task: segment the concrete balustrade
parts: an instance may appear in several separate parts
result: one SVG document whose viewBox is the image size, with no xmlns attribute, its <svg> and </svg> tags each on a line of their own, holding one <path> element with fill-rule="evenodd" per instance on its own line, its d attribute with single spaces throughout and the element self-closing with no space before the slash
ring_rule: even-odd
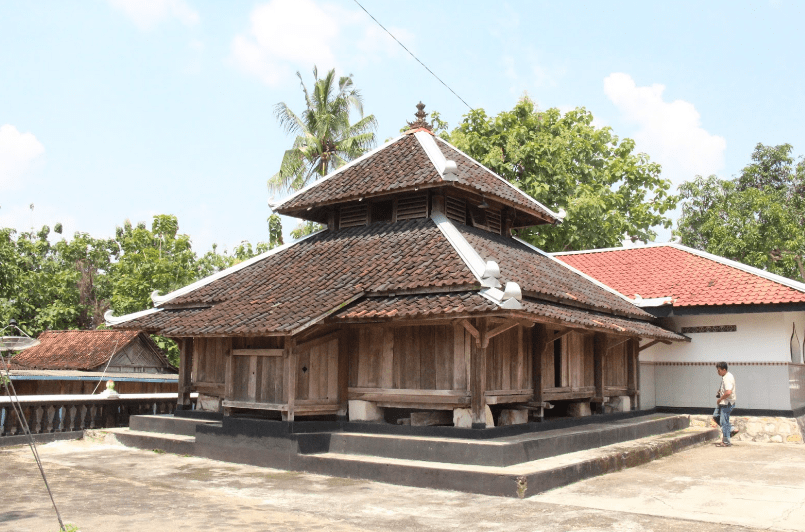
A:
<svg viewBox="0 0 805 532">
<path fill-rule="evenodd" d="M 172 414 L 176 409 L 178 393 L 161 393 L 160 394 L 76 395 L 19 396 L 19 404 L 32 434 L 43 434 L 81 431 L 87 429 L 119 427 L 128 427 L 130 416 L 144 414 Z M 24 435 L 24 429 L 10 398 L 0 396 L 0 437 Z M 191 400 L 195 402 L 197 394 L 192 394 Z"/>
</svg>

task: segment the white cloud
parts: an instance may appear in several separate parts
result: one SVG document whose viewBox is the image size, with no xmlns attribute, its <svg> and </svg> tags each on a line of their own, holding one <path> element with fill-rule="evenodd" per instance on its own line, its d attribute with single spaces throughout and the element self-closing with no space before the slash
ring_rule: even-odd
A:
<svg viewBox="0 0 805 532">
<path fill-rule="evenodd" d="M 716 173 L 723 168 L 726 141 L 723 137 L 711 134 L 702 127 L 700 114 L 692 104 L 682 100 L 664 101 L 663 94 L 665 87 L 659 83 L 639 88 L 628 74 L 614 73 L 604 79 L 604 92 L 628 121 L 639 126 L 633 136 L 639 150 L 648 153 L 652 160 L 663 165 L 663 175 L 675 184 L 692 179 L 696 174 L 705 175 Z"/>
<path fill-rule="evenodd" d="M 352 64 L 356 64 L 379 60 L 383 57 L 398 56 L 402 51 L 396 43 L 361 12 L 347 10 L 334 4 L 318 3 L 312 0 L 273 0 L 258 6 L 250 14 L 250 26 L 248 30 L 235 36 L 231 44 L 232 59 L 238 67 L 270 86 L 275 86 L 291 78 L 296 71 L 309 72 L 315 64 L 321 73 L 334 68 L 340 70 L 337 58 L 345 58 Z M 411 49 L 414 39 L 414 35 L 400 28 L 391 28 L 392 32 Z"/>
<path fill-rule="evenodd" d="M 20 133 L 13 125 L 7 124 L 0 127 L 0 190 L 16 188 L 25 174 L 31 170 L 45 151 L 43 146 L 32 133 Z"/>
<path fill-rule="evenodd" d="M 172 18 L 178 19 L 183 24 L 189 26 L 197 24 L 200 19 L 198 12 L 189 6 L 185 0 L 107 0 L 111 6 L 123 12 L 140 30 L 149 30 L 161 23 Z"/>
</svg>

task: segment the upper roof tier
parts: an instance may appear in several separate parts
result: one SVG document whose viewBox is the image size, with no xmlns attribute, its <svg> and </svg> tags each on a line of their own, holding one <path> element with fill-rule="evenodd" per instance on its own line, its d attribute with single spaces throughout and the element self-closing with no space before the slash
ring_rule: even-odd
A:
<svg viewBox="0 0 805 532">
<path fill-rule="evenodd" d="M 561 222 L 562 217 L 515 187 L 511 183 L 424 128 L 409 131 L 309 185 L 272 208 L 275 212 L 304 219 L 326 223 L 335 206 L 348 203 L 380 201 L 404 194 L 427 189 L 450 189 L 468 199 L 506 212 L 511 228 Z"/>
</svg>

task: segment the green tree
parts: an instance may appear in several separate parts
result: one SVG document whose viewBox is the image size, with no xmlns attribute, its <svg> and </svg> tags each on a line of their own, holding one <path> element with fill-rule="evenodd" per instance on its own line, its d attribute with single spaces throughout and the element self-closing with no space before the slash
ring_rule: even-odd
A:
<svg viewBox="0 0 805 532">
<path fill-rule="evenodd" d="M 661 167 L 642 153 L 634 153 L 635 143 L 630 139 L 619 140 L 609 127 L 599 128 L 593 125 L 593 115 L 582 107 L 563 114 L 555 108 L 540 112 L 526 95 L 510 110 L 489 118 L 482 109 L 472 110 L 450 136 L 450 141 L 460 149 L 500 175 L 524 192 L 555 211 L 563 208 L 568 214 L 559 226 L 540 226 L 519 231 L 519 236 L 540 248 L 552 252 L 618 246 L 625 233 L 641 240 L 651 240 L 656 237 L 655 227 L 671 227 L 671 220 L 664 214 L 676 206 L 678 198 L 669 193 L 670 181 L 661 178 Z"/>
<path fill-rule="evenodd" d="M 86 234 L 76 233 L 72 240 L 61 240 L 52 245 L 49 240 L 50 228 L 44 225 L 39 232 L 23 232 L 18 235 L 12 228 L 0 229 L 0 320 L 4 323 L 14 317 L 29 334 L 35 335 L 46 329 L 93 328 L 102 322 L 102 315 L 108 305 L 109 287 L 104 278 L 115 250 L 111 240 L 95 239 Z M 56 226 L 60 233 L 60 224 Z"/>
<path fill-rule="evenodd" d="M 151 293 L 156 290 L 164 294 L 191 283 L 197 278 L 196 269 L 196 256 L 192 249 L 190 236 L 178 233 L 179 226 L 177 218 L 172 215 L 154 215 L 151 230 L 147 229 L 145 223 L 140 223 L 134 226 L 127 220 L 123 226 L 116 229 L 116 242 L 119 247 L 120 258 L 112 267 L 112 279 L 113 287 L 111 301 L 116 315 L 131 313 L 151 307 Z"/>
<path fill-rule="evenodd" d="M 269 190 L 277 192 L 289 190 L 299 190 L 312 180 L 325 176 L 328 172 L 365 153 L 374 146 L 376 123 L 374 115 L 363 116 L 363 105 L 360 91 L 354 87 L 351 75 L 336 79 L 335 70 L 331 70 L 319 80 L 317 68 L 313 67 L 314 81 L 313 90 L 309 92 L 303 81 L 301 74 L 297 72 L 305 99 L 305 109 L 297 116 L 284 101 L 275 105 L 275 115 L 286 132 L 296 135 L 292 148 L 285 152 L 279 171 L 268 182 Z M 350 124 L 350 113 L 353 109 L 361 116 L 357 122 Z"/>
<path fill-rule="evenodd" d="M 752 155 L 752 162 L 741 171 L 740 175 L 732 179 L 721 179 L 714 175 L 707 177 L 698 176 L 680 186 L 683 202 L 677 231 L 686 245 L 788 277 L 805 281 L 805 161 L 794 162 L 792 145 L 767 146 L 758 143 Z"/>
</svg>

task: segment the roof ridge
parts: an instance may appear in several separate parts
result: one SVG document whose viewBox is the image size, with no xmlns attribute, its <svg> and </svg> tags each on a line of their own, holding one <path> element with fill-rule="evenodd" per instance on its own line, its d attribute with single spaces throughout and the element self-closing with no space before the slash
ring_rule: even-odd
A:
<svg viewBox="0 0 805 532">
<path fill-rule="evenodd" d="M 515 236 L 513 239 L 543 255 L 553 261 L 559 264 L 587 280 L 611 293 L 620 297 L 630 304 L 642 311 L 640 307 L 635 304 L 635 301 L 629 298 L 624 294 L 595 278 L 562 261 L 557 259 L 552 254 L 542 250 L 520 238 Z"/>
<path fill-rule="evenodd" d="M 780 275 L 776 274 L 723 257 L 700 250 L 679 244 L 669 244 L 669 246 L 680 250 L 712 261 L 765 279 L 805 293 L 805 284 Z"/>
<path fill-rule="evenodd" d="M 436 139 L 476 164 L 490 174 L 517 192 L 529 201 L 536 204 L 557 220 L 562 220 L 563 218 L 559 213 L 554 211 L 541 203 L 531 196 L 527 194 L 507 180 L 490 169 L 452 144 L 437 136 L 432 137 Z"/>
</svg>

